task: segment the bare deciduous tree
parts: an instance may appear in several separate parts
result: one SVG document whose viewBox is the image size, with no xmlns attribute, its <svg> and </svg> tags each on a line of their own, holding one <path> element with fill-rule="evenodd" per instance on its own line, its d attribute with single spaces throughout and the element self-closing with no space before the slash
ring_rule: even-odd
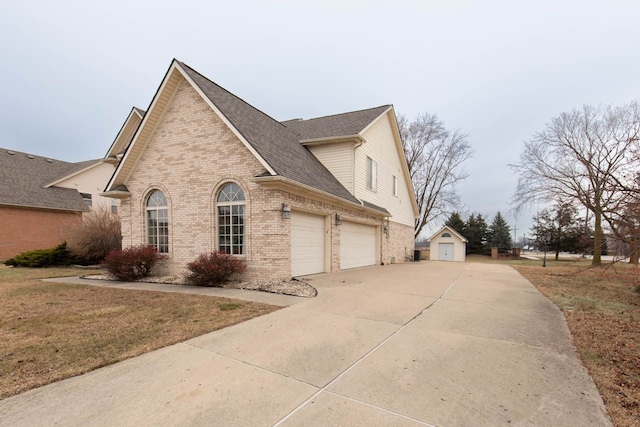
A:
<svg viewBox="0 0 640 427">
<path fill-rule="evenodd" d="M 92 207 L 90 211 L 83 214 L 83 224 L 73 234 L 68 243 L 69 249 L 73 254 L 82 258 L 87 262 L 102 262 L 110 251 L 121 249 L 121 227 L 120 218 L 105 207 L 100 205 Z"/>
<path fill-rule="evenodd" d="M 457 131 L 452 132 L 446 129 L 444 124 L 436 114 L 424 113 L 411 122 L 403 115 L 398 116 L 398 125 L 420 215 L 415 224 L 416 238 L 427 223 L 449 214 L 454 210 L 460 207 L 461 202 L 456 190 L 456 184 L 469 176 L 462 168 L 463 162 L 473 156 L 473 152 L 467 140 L 467 135 Z"/>
<path fill-rule="evenodd" d="M 574 200 L 593 214 L 594 222 L 594 244 L 592 265 L 600 264 L 603 241 L 603 220 L 607 222 L 610 215 L 624 205 L 633 187 L 638 167 L 639 140 L 640 132 L 639 105 L 635 102 L 619 107 L 595 107 L 587 105 L 554 118 L 539 132 L 526 142 L 518 163 L 509 165 L 519 177 L 517 188 L 511 201 L 516 213 L 535 202 L 549 202 L 559 198 Z"/>
</svg>

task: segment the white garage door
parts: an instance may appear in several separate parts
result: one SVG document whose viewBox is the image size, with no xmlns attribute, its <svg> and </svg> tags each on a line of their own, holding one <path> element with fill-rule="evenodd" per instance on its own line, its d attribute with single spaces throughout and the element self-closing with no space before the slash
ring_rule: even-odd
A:
<svg viewBox="0 0 640 427">
<path fill-rule="evenodd" d="M 341 269 L 345 269 L 375 265 L 376 263 L 376 227 L 372 226 L 348 222 L 343 222 L 340 226 L 340 255 Z"/>
<path fill-rule="evenodd" d="M 454 244 L 452 243 L 439 243 L 439 260 L 444 261 L 454 261 Z"/>
<path fill-rule="evenodd" d="M 299 276 L 324 272 L 325 234 L 325 218 L 322 216 L 296 212 L 292 212 L 291 217 L 291 272 L 292 276 Z"/>
</svg>

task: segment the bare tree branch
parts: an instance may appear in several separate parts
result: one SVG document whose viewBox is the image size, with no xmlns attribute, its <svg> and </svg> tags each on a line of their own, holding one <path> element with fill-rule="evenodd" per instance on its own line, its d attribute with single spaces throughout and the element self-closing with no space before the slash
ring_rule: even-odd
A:
<svg viewBox="0 0 640 427">
<path fill-rule="evenodd" d="M 573 200 L 592 212 L 594 217 L 594 247 L 593 264 L 601 264 L 601 251 L 603 235 L 603 219 L 613 227 L 612 217 L 623 207 L 637 187 L 635 181 L 639 166 L 640 142 L 640 111 L 637 101 L 620 107 L 595 107 L 587 105 L 552 119 L 544 128 L 525 143 L 519 162 L 509 166 L 519 175 L 517 187 L 512 199 L 512 206 L 516 213 L 536 202 L 549 202 L 559 197 Z"/>
<path fill-rule="evenodd" d="M 403 115 L 398 116 L 398 123 L 404 151 L 413 185 L 420 215 L 415 224 L 415 236 L 417 237 L 426 224 L 450 213 L 461 206 L 460 199 L 456 192 L 456 184 L 469 176 L 462 167 L 465 161 L 473 156 L 473 152 L 467 140 L 467 135 L 458 131 L 450 132 L 436 114 L 425 114 L 419 115 L 412 123 Z"/>
</svg>

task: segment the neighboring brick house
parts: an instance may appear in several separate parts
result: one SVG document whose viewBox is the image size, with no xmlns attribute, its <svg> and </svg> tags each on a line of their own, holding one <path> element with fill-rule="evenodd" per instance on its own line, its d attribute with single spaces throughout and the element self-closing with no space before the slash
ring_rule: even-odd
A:
<svg viewBox="0 0 640 427">
<path fill-rule="evenodd" d="M 104 205 L 111 206 L 111 199 L 100 196 L 105 184 L 113 173 L 115 166 L 100 159 L 76 163 L 71 163 L 29 154 L 13 150 L 0 148 L 0 261 L 10 258 L 24 251 L 51 248 L 69 239 L 70 235 L 82 222 L 82 213 L 87 211 L 88 206 Z"/>
<path fill-rule="evenodd" d="M 247 278 L 279 279 L 364 266 L 402 262 L 414 253 L 414 222 L 418 212 L 392 105 L 307 120 L 277 121 L 214 83 L 181 62 L 174 59 L 146 113 L 140 113 L 141 123 L 128 142 L 121 160 L 103 195 L 119 199 L 124 245 L 151 244 L 167 255 L 163 273 L 177 274 L 201 253 L 222 249 L 247 261 Z"/>
</svg>

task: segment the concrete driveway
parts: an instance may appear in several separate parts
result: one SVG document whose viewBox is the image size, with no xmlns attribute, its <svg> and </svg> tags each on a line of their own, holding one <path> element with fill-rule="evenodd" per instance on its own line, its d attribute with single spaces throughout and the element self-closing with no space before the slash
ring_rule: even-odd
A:
<svg viewBox="0 0 640 427">
<path fill-rule="evenodd" d="M 593 382 L 577 358 L 563 314 L 513 269 L 503 265 L 432 262 L 422 262 L 354 270 L 332 275 L 312 276 L 312 283 L 319 290 L 318 298 L 302 300 L 282 310 L 120 363 L 0 401 L 0 426 L 64 425 L 172 425 L 271 426 L 275 425 L 450 426 L 606 426 L 611 425 Z"/>
</svg>

